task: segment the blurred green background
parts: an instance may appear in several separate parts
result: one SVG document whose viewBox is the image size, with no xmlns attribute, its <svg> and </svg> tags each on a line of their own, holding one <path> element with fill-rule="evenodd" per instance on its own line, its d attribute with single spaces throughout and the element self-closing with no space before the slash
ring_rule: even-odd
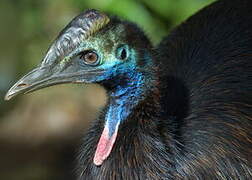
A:
<svg viewBox="0 0 252 180">
<path fill-rule="evenodd" d="M 169 33 L 169 30 L 203 7 L 214 1 L 212 0 L 63 0 L 1 0 L 0 5 L 0 37 L 1 41 L 0 46 L 0 180 L 69 180 L 74 179 L 74 172 L 76 152 L 81 141 L 81 137 L 89 123 L 96 117 L 98 108 L 104 105 L 106 98 L 103 89 L 94 85 L 68 85 L 52 87 L 29 95 L 18 97 L 9 102 L 4 102 L 3 97 L 9 87 L 21 76 L 30 70 L 39 63 L 47 49 L 58 33 L 71 19 L 81 12 L 88 8 L 98 9 L 137 23 L 143 29 L 154 44 L 157 44 L 163 37 Z"/>
</svg>

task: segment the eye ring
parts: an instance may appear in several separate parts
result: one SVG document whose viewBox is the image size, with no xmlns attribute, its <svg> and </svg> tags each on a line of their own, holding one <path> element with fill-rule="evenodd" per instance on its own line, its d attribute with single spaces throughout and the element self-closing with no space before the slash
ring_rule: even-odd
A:
<svg viewBox="0 0 252 180">
<path fill-rule="evenodd" d="M 88 51 L 84 51 L 79 54 L 80 55 L 80 59 L 82 59 L 85 64 L 88 65 L 92 65 L 94 66 L 99 64 L 99 57 L 97 53 L 91 50 L 86 50 Z"/>
<path fill-rule="evenodd" d="M 129 54 L 129 49 L 128 45 L 120 45 L 117 49 L 116 53 L 116 57 L 121 60 L 126 60 L 128 58 Z"/>
</svg>

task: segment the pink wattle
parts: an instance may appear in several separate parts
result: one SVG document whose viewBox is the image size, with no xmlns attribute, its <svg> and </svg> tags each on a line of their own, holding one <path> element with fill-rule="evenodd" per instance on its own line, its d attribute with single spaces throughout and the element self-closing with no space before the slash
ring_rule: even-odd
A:
<svg viewBox="0 0 252 180">
<path fill-rule="evenodd" d="M 118 127 L 116 127 L 115 131 L 111 137 L 109 137 L 109 131 L 107 126 L 105 126 L 101 136 L 99 140 L 93 161 L 95 165 L 100 166 L 103 162 L 109 155 L 112 149 L 116 139 L 117 135 Z"/>
</svg>

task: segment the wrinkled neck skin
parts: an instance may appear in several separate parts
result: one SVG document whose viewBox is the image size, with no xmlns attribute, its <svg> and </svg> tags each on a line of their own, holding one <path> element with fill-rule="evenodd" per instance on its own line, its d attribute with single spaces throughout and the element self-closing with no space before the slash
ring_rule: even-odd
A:
<svg viewBox="0 0 252 180">
<path fill-rule="evenodd" d="M 105 126 L 107 126 L 109 130 L 109 136 L 111 137 L 112 135 L 118 127 L 120 123 L 127 119 L 128 115 L 129 116 L 133 109 L 144 96 L 146 92 L 145 91 L 146 87 L 145 89 L 146 77 L 140 72 L 135 72 L 133 73 L 127 73 L 128 77 L 123 80 L 118 79 L 118 81 L 122 81 L 122 84 L 118 83 L 119 85 L 110 90 L 109 95 L 108 93 L 109 97 L 108 109 L 105 118 Z"/>
<path fill-rule="evenodd" d="M 125 71 L 122 75 L 118 77 L 118 76 L 108 82 L 111 83 L 103 86 L 107 89 L 109 99 L 108 104 L 108 108 L 105 117 L 105 127 L 108 127 L 109 133 L 110 138 L 118 128 L 121 123 L 125 121 L 132 112 L 134 108 L 140 101 L 144 99 L 147 93 L 151 88 L 155 83 L 154 77 L 156 77 L 155 73 L 151 54 L 146 50 L 142 57 L 140 57 L 144 63 L 141 67 L 137 67 L 137 64 L 133 65 L 126 69 L 120 71 Z"/>
</svg>

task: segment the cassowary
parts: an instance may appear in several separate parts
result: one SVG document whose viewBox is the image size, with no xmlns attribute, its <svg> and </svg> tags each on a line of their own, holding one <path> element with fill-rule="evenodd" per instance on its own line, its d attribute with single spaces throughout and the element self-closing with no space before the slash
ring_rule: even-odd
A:
<svg viewBox="0 0 252 180">
<path fill-rule="evenodd" d="M 149 40 L 135 24 L 112 17 L 95 10 L 89 10 L 77 16 L 66 26 L 53 43 L 39 66 L 19 80 L 7 93 L 6 100 L 18 94 L 31 92 L 52 85 L 66 83 L 98 83 L 106 89 L 108 97 L 108 102 L 100 116 L 92 125 L 83 140 L 78 162 L 78 179 L 101 180 L 121 179 L 125 180 L 168 179 L 252 179 L 252 0 L 220 0 L 205 8 L 174 29 L 157 47 L 153 47 Z"/>
</svg>

